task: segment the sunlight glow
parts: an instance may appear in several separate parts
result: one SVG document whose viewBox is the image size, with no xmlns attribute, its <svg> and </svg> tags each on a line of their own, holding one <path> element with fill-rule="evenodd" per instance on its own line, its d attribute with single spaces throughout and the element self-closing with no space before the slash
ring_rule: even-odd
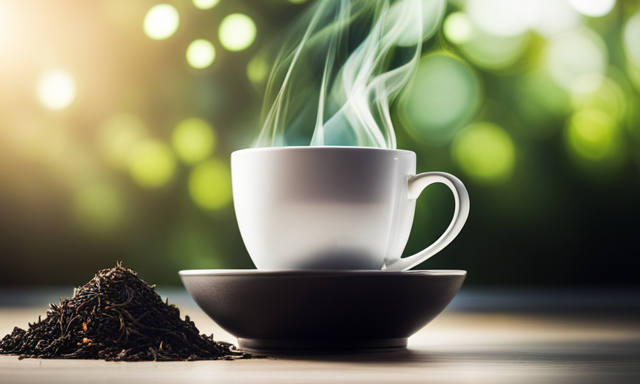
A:
<svg viewBox="0 0 640 384">
<path fill-rule="evenodd" d="M 43 106 L 52 110 L 60 110 L 66 108 L 74 101 L 76 94 L 76 86 L 73 77 L 67 72 L 60 70 L 53 70 L 43 74 L 38 82 L 37 93 L 39 99 Z"/>
</svg>

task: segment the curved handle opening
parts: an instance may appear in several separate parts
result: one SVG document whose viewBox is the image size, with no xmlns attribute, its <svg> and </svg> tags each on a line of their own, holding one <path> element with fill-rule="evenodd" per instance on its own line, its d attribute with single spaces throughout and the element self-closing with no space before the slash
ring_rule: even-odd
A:
<svg viewBox="0 0 640 384">
<path fill-rule="evenodd" d="M 385 270 L 402 271 L 407 270 L 423 262 L 439 252 L 447 246 L 461 231 L 469 215 L 470 202 L 468 193 L 464 185 L 459 179 L 452 175 L 444 172 L 427 172 L 413 176 L 408 179 L 408 199 L 417 199 L 423 190 L 428 186 L 435 183 L 441 183 L 447 185 L 453 193 L 455 202 L 455 207 L 453 217 L 451 223 L 442 235 L 433 243 L 425 249 L 411 256 L 394 260 L 386 266 Z"/>
</svg>

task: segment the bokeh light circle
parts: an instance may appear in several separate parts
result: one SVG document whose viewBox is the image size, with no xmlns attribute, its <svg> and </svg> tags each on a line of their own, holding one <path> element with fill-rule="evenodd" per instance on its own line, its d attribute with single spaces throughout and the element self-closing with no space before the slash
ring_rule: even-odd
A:
<svg viewBox="0 0 640 384">
<path fill-rule="evenodd" d="M 232 200 L 231 176 L 227 166 L 218 160 L 214 159 L 210 159 L 200 164 L 193 169 L 189 177 L 188 185 L 190 194 L 194 202 L 200 207 L 207 210 L 214 210 L 222 208 L 228 205 Z"/>
<path fill-rule="evenodd" d="M 542 36 L 549 38 L 569 31 L 579 26 L 582 21 L 580 14 L 564 0 L 531 0 L 525 3 L 528 8 L 530 28 L 534 30 Z"/>
<path fill-rule="evenodd" d="M 546 63 L 552 78 L 562 87 L 570 92 L 581 93 L 592 92 L 599 87 L 607 67 L 608 57 L 605 44 L 598 35 L 590 31 L 584 31 L 567 34 L 553 39 L 549 42 Z"/>
<path fill-rule="evenodd" d="M 516 160 L 516 150 L 512 139 L 504 129 L 495 124 L 487 122 L 477 122 L 460 132 L 453 142 L 452 151 L 453 159 L 466 174 L 481 182 L 495 184 L 507 181 L 514 171 Z"/>
<path fill-rule="evenodd" d="M 624 27 L 623 36 L 623 40 L 626 53 L 629 58 L 635 65 L 640 66 L 640 12 L 637 12 L 627 20 Z"/>
<path fill-rule="evenodd" d="M 12 144 L 18 156 L 45 164 L 56 168 L 64 163 L 72 156 L 71 153 L 77 146 L 73 136 L 70 132 L 69 126 L 61 121 L 56 122 L 51 119 L 44 119 L 38 114 L 31 114 L 34 116 L 24 116 L 17 120 L 12 126 L 17 129 L 3 131 L 0 127 L 0 149 L 3 144 Z M 0 171 L 0 185 L 2 185 L 2 175 Z M 3 137 L 3 132 L 11 134 Z M 5 166 L 11 164 L 10 162 L 4 162 Z M 25 175 L 28 173 L 20 173 Z"/>
<path fill-rule="evenodd" d="M 121 223 L 124 213 L 123 205 L 120 194 L 112 185 L 105 183 L 96 183 L 84 187 L 77 192 L 73 200 L 73 213 L 77 221 L 82 227 L 91 231 L 100 233 L 107 232 L 116 228 Z"/>
<path fill-rule="evenodd" d="M 468 16 L 462 12 L 454 12 L 447 16 L 443 25 L 443 30 L 445 35 L 448 40 L 456 44 L 466 43 L 471 38 L 473 31 L 473 26 Z"/>
<path fill-rule="evenodd" d="M 555 122 L 560 119 L 564 119 L 572 111 L 571 100 L 568 93 L 551 79 L 548 71 L 534 71 L 520 77 L 516 84 L 516 93 L 513 101 L 522 118 L 530 128 L 523 132 L 530 137 L 548 137 L 556 132 L 559 127 Z"/>
<path fill-rule="evenodd" d="M 215 134 L 213 129 L 206 121 L 196 118 L 190 118 L 182 121 L 176 126 L 172 135 L 172 145 L 178 157 L 187 164 L 195 164 L 209 157 L 213 151 L 215 146 L 216 140 Z"/>
<path fill-rule="evenodd" d="M 133 148 L 129 161 L 129 171 L 132 178 L 138 185 L 144 188 L 152 189 L 161 187 L 167 184 L 173 176 L 175 171 L 175 160 L 170 148 L 164 142 L 153 139 L 146 139 L 139 143 Z"/>
<path fill-rule="evenodd" d="M 204 10 L 210 9 L 214 7 L 218 4 L 220 0 L 193 0 L 193 3 L 195 7 L 199 9 Z"/>
<path fill-rule="evenodd" d="M 593 109 L 578 112 L 570 118 L 567 128 L 567 143 L 571 152 L 586 160 L 595 161 L 601 161 L 614 158 L 619 148 L 619 134 L 617 125 L 612 118 L 602 111 Z"/>
<path fill-rule="evenodd" d="M 521 34 L 513 36 L 495 36 L 487 33 L 480 30 L 476 30 L 468 41 L 460 45 L 460 49 L 468 59 L 479 67 L 491 70 L 503 70 L 515 64 L 518 60 L 526 51 L 529 46 L 530 34 Z"/>
<path fill-rule="evenodd" d="M 100 126 L 97 137 L 99 149 L 101 154 L 106 161 L 113 166 L 118 168 L 125 169 L 128 167 L 128 161 L 133 147 L 145 138 L 148 132 L 146 125 L 139 117 L 131 114 L 120 114 L 112 116 L 108 119 Z"/>
<path fill-rule="evenodd" d="M 219 38 L 221 43 L 224 48 L 230 51 L 240 51 L 246 49 L 254 42 L 257 31 L 255 23 L 249 16 L 239 13 L 235 13 L 225 17 L 222 21 L 219 28 Z"/>
<path fill-rule="evenodd" d="M 619 122 L 623 122 L 626 116 L 628 105 L 628 96 L 619 84 L 611 78 L 604 77 L 599 88 L 590 93 L 576 94 L 571 95 L 575 111 L 591 109 L 595 109 L 603 112 L 613 119 Z"/>
<path fill-rule="evenodd" d="M 477 27 L 489 34 L 496 36 L 515 36 L 523 33 L 528 30 L 529 9 L 523 1 L 505 0 L 467 0 L 466 10 L 470 18 Z"/>
<path fill-rule="evenodd" d="M 266 60 L 262 57 L 258 55 L 252 58 L 249 62 L 247 66 L 247 77 L 254 85 L 258 86 L 264 84 L 269 74 L 269 65 Z"/>
<path fill-rule="evenodd" d="M 151 8 L 147 13 L 145 17 L 143 26 L 145 34 L 150 38 L 156 40 L 161 40 L 169 38 L 177 31 L 179 24 L 179 15 L 176 9 L 172 5 L 166 4 L 160 4 Z"/>
<path fill-rule="evenodd" d="M 595 17 L 600 17 L 606 15 L 611 12 L 614 7 L 616 3 L 616 0 L 568 0 L 569 4 L 577 11 L 582 14 L 586 16 Z"/>
<path fill-rule="evenodd" d="M 479 80 L 473 71 L 464 63 L 456 57 L 446 54 L 433 54 L 425 57 L 421 60 L 410 89 L 405 94 L 400 102 L 399 109 L 400 117 L 411 134 L 418 139 L 437 145 L 449 142 L 457 132 L 475 112 L 479 105 L 481 97 L 481 86 Z"/>
<path fill-rule="evenodd" d="M 400 46 L 412 46 L 422 42 L 432 36 L 436 31 L 440 24 L 446 5 L 446 0 L 422 0 L 417 4 L 412 0 L 399 0 L 392 4 L 388 11 L 385 21 L 385 34 L 392 32 L 390 35 L 394 36 L 396 44 Z M 420 5 L 421 12 L 417 12 L 417 5 Z"/>
<path fill-rule="evenodd" d="M 64 70 L 52 70 L 44 73 L 40 78 L 37 85 L 37 96 L 44 107 L 53 110 L 60 110 L 69 106 L 74 100 L 76 96 L 76 85 L 72 76 Z"/>
<path fill-rule="evenodd" d="M 208 41 L 204 39 L 197 39 L 192 42 L 187 49 L 186 54 L 187 61 L 189 64 L 191 66 L 198 69 L 206 68 L 212 64 L 215 58 L 215 49 L 213 45 Z"/>
<path fill-rule="evenodd" d="M 217 251 L 217 238 L 211 234 L 206 226 L 189 223 L 189 224 L 175 225 L 168 239 L 167 250 L 171 258 L 185 268 L 202 269 L 221 269 L 225 267 L 224 259 L 220 257 Z"/>
</svg>

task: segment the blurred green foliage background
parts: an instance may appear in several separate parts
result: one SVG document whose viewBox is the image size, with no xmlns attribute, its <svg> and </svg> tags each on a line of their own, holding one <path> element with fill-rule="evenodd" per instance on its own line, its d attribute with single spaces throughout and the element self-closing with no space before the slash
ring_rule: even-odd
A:
<svg viewBox="0 0 640 384">
<path fill-rule="evenodd" d="M 288 26 L 313 1 L 295 0 L 187 0 L 161 1 L 0 0 L 0 285 L 81 285 L 99 269 L 110 267 L 120 260 L 153 284 L 179 284 L 177 270 L 197 268 L 254 268 L 239 235 L 232 204 L 229 168 L 230 152 L 250 146 L 259 130 L 262 101 L 271 63 L 266 59 L 284 38 Z M 640 2 L 629 0 L 449 0 L 443 22 L 435 36 L 424 42 L 421 63 L 411 86 L 407 87 L 392 111 L 399 147 L 418 154 L 418 171 L 443 170 L 459 176 L 468 187 L 472 203 L 470 219 L 460 236 L 447 248 L 420 268 L 457 268 L 469 270 L 468 284 L 639 285 L 640 185 Z M 415 223 L 406 254 L 419 251 L 443 232 L 453 211 L 453 199 L 444 186 L 432 186 L 419 198 Z"/>
</svg>

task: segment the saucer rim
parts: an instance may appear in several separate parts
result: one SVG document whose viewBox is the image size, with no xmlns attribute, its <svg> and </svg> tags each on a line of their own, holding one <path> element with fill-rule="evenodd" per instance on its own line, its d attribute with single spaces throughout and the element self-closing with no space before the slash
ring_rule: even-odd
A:
<svg viewBox="0 0 640 384">
<path fill-rule="evenodd" d="M 266 276 L 270 277 L 289 276 L 406 276 L 410 275 L 419 276 L 467 276 L 467 270 L 447 269 L 415 270 L 403 271 L 373 270 L 275 270 L 239 269 L 191 269 L 189 270 L 179 270 L 179 276 Z"/>
</svg>

